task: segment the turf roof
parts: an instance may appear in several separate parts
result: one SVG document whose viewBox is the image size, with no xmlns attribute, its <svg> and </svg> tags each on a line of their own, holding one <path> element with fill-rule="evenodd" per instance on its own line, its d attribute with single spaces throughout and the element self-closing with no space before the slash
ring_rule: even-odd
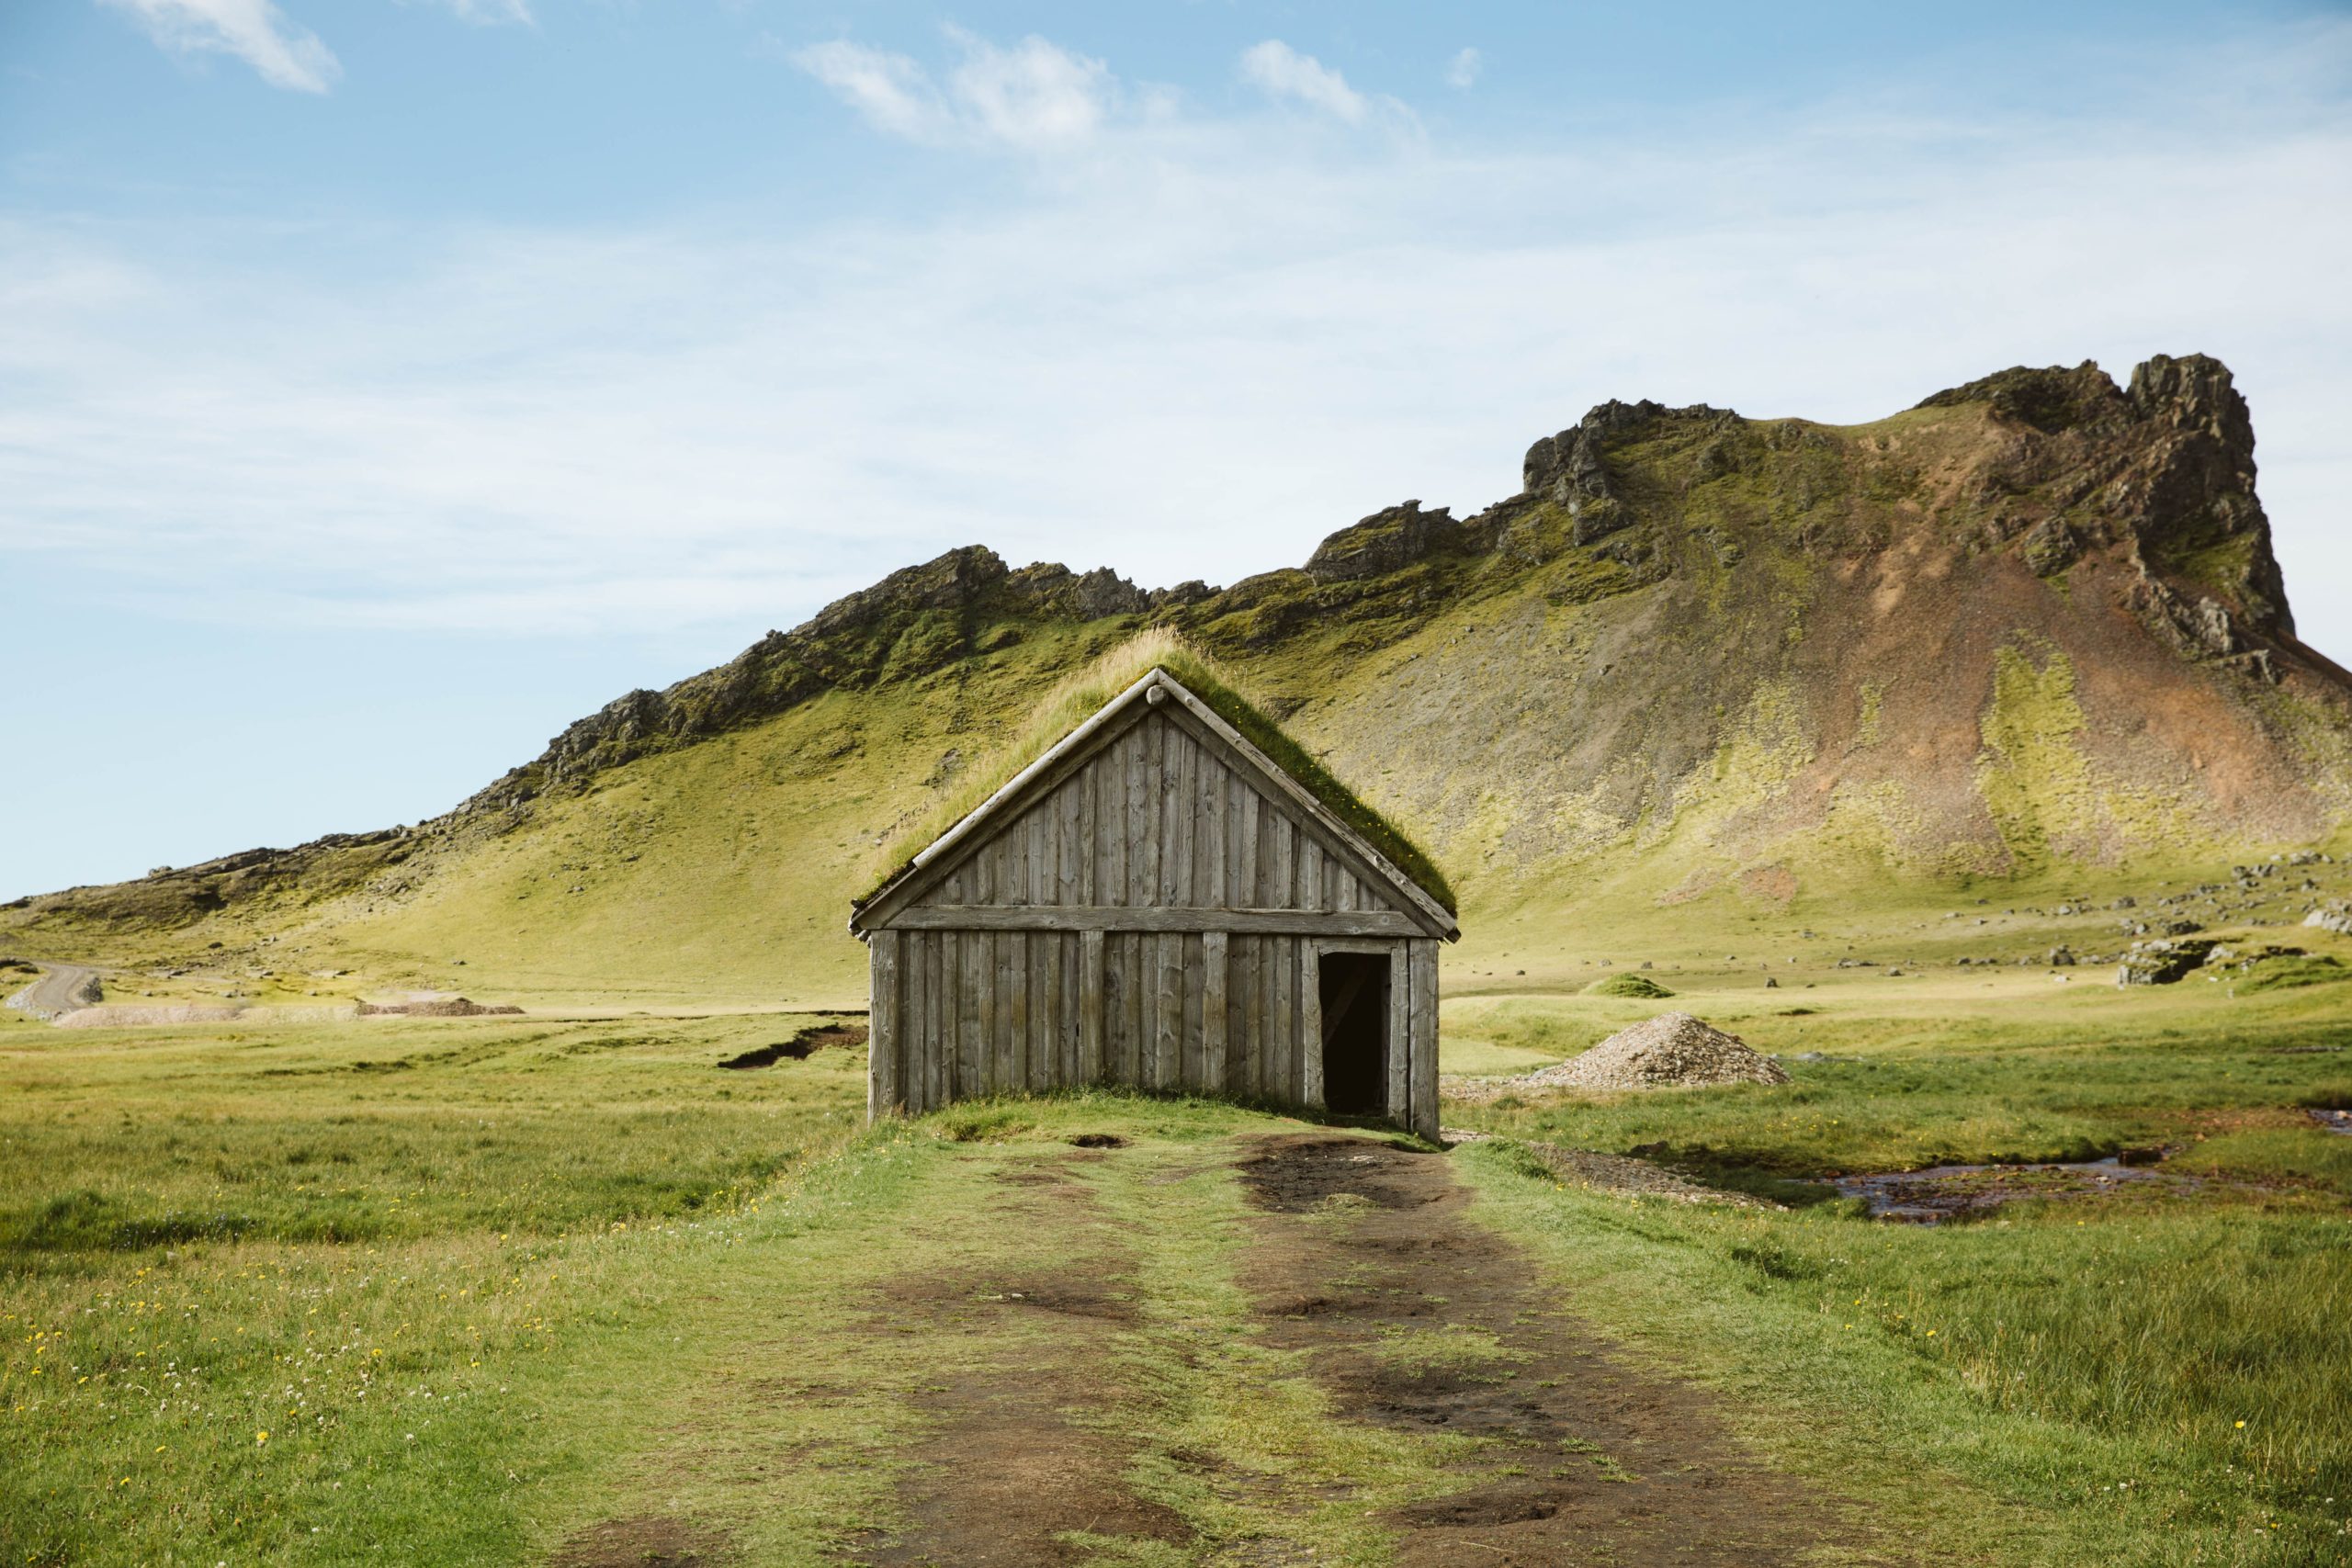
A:
<svg viewBox="0 0 2352 1568">
<path fill-rule="evenodd" d="M 880 863 L 883 867 L 854 903 L 862 907 L 911 867 L 913 857 L 976 809 L 1025 767 L 1156 667 L 1165 671 L 1310 793 L 1322 805 L 1451 913 L 1458 913 L 1454 894 L 1432 859 L 1398 828 L 1356 795 L 1260 708 L 1227 669 L 1164 627 L 1140 634 L 1056 686 L 1012 739 L 966 770 L 957 785 L 890 842 Z"/>
</svg>

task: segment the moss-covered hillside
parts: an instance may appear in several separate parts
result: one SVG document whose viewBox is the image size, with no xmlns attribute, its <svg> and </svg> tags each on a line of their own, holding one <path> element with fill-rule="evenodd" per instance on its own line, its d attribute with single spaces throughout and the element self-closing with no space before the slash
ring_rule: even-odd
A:
<svg viewBox="0 0 2352 1568">
<path fill-rule="evenodd" d="M 197 962 L 519 995 L 844 1001 L 862 990 L 862 955 L 842 925 L 882 845 L 957 791 L 966 766 L 1023 726 L 1042 692 L 1144 628 L 1167 625 L 1235 671 L 1325 766 L 1432 852 L 1458 889 L 1474 953 L 1479 928 L 1657 922 L 1997 881 L 2021 886 L 2329 840 L 2352 816 L 2352 678 L 2297 641 L 2255 486 L 2252 424 L 2223 366 L 2198 356 L 2150 360 L 2120 389 L 2096 367 L 2004 372 L 1861 427 L 1611 402 L 1528 451 L 1523 491 L 1464 520 L 1406 502 L 1331 536 L 1301 569 L 1146 593 L 1109 571 L 1009 566 L 978 546 L 901 571 L 677 687 L 621 697 L 445 817 L 407 830 L 243 854 L 130 884 L 45 896 L 0 910 L 0 943 L 39 954 Z"/>
</svg>

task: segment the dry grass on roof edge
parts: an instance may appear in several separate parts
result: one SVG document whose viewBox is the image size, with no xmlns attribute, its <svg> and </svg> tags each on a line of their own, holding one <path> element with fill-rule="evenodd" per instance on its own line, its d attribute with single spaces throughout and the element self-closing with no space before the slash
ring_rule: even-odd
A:
<svg viewBox="0 0 2352 1568">
<path fill-rule="evenodd" d="M 1038 705 L 1023 727 L 1003 744 L 974 761 L 933 807 L 888 842 L 856 903 L 863 905 L 909 868 L 914 856 L 1155 666 L 1164 668 L 1243 737 L 1299 782 L 1326 807 L 1434 897 L 1450 913 L 1458 912 L 1453 889 L 1433 861 L 1412 840 L 1353 794 L 1261 709 L 1228 670 L 1170 629 L 1157 628 L 1141 633 L 1062 681 Z"/>
</svg>

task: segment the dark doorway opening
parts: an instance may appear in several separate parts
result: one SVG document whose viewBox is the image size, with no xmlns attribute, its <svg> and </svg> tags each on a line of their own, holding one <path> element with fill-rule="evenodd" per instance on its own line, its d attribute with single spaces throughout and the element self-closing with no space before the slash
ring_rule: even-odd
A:
<svg viewBox="0 0 2352 1568">
<path fill-rule="evenodd" d="M 1390 961 L 1385 953 L 1329 953 L 1319 956 L 1318 975 L 1322 1038 L 1321 1044 L 1325 1106 L 1334 1113 L 1351 1115 L 1378 1115 L 1385 1113 Z"/>
</svg>

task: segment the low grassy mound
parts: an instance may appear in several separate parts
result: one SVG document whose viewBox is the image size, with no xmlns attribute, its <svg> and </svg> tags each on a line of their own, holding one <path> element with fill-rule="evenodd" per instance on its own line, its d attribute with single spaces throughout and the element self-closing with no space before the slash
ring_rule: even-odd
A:
<svg viewBox="0 0 2352 1568">
<path fill-rule="evenodd" d="M 1585 987 L 1585 994 L 1625 998 L 1654 999 L 1668 998 L 1676 995 L 1674 991 L 1638 973 L 1623 972 L 1607 976 Z"/>
<path fill-rule="evenodd" d="M 2243 979 L 2236 981 L 2236 987 L 2242 994 L 2319 985 L 2352 977 L 2352 971 L 2331 956 L 2297 954 L 2263 959 L 2251 966 Z"/>
</svg>

